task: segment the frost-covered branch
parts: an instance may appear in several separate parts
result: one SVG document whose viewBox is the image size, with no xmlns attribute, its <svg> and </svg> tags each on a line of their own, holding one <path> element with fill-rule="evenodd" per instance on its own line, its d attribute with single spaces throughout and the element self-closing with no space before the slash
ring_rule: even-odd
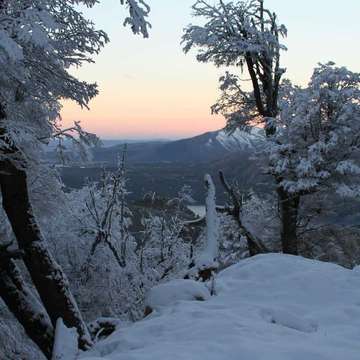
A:
<svg viewBox="0 0 360 360">
<path fill-rule="evenodd" d="M 94 235 L 94 239 L 92 243 L 89 258 L 86 262 L 89 262 L 100 245 L 105 245 L 110 249 L 119 266 L 123 268 L 126 266 L 127 252 L 127 244 L 129 237 L 129 232 L 128 228 L 131 224 L 130 219 L 131 213 L 126 204 L 126 197 L 128 193 L 126 189 L 126 147 L 125 145 L 122 158 L 115 173 L 109 173 L 104 170 L 100 183 L 91 185 L 90 184 L 88 197 L 85 202 L 86 210 L 86 216 L 83 220 L 82 233 Z"/>
<path fill-rule="evenodd" d="M 129 25 L 134 33 L 135 34 L 142 34 L 146 39 L 149 35 L 148 30 L 151 26 L 149 22 L 146 20 L 150 12 L 150 8 L 145 1 L 141 0 L 120 0 L 121 4 L 126 4 L 129 9 L 129 17 L 125 18 L 124 24 L 125 26 Z"/>
</svg>

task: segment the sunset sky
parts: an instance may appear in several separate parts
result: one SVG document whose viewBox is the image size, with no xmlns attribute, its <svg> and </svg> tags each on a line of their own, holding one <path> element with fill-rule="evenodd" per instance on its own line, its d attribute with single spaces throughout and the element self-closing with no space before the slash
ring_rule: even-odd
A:
<svg viewBox="0 0 360 360">
<path fill-rule="evenodd" d="M 73 71 L 80 79 L 99 83 L 100 95 L 90 103 L 90 111 L 81 109 L 72 103 L 65 103 L 62 113 L 64 125 L 79 119 L 85 129 L 97 133 L 100 137 L 109 139 L 128 138 L 136 139 L 147 138 L 179 138 L 198 134 L 211 130 L 216 130 L 224 126 L 224 120 L 220 117 L 211 116 L 209 108 L 218 97 L 218 78 L 226 69 L 216 69 L 212 64 L 201 64 L 196 62 L 194 52 L 186 55 L 182 52 L 180 42 L 183 29 L 187 24 L 198 21 L 191 17 L 191 6 L 195 0 L 148 0 L 152 10 L 150 20 L 152 27 L 149 39 L 143 39 L 139 36 L 132 35 L 129 29 L 121 25 L 126 12 L 119 4 L 119 0 L 103 0 L 100 4 L 85 13 L 94 20 L 98 28 L 104 29 L 110 37 L 111 41 L 97 58 L 95 63 Z M 299 84 L 306 84 L 317 62 L 335 61 L 339 65 L 344 65 L 355 71 L 360 71 L 360 27 L 359 22 L 360 0 L 303 0 L 299 1 L 279 0 L 266 0 L 265 5 L 278 13 L 280 21 L 288 27 L 289 35 L 285 42 L 289 51 L 283 54 L 283 64 L 287 69 L 287 77 Z"/>
</svg>

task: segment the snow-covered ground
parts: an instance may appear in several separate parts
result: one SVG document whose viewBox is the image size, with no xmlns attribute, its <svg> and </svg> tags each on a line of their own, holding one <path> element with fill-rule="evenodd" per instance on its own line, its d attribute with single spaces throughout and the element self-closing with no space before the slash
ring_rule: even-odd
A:
<svg viewBox="0 0 360 360">
<path fill-rule="evenodd" d="M 123 328 L 106 340 L 98 344 L 92 352 L 83 355 L 81 359 L 92 360 L 99 359 L 118 360 L 273 360 L 360 360 L 360 268 L 351 271 L 333 264 L 318 262 L 301 258 L 277 254 L 270 254 L 248 259 L 223 271 L 217 278 L 217 295 L 205 301 L 177 301 L 160 308 L 144 320 Z"/>
</svg>

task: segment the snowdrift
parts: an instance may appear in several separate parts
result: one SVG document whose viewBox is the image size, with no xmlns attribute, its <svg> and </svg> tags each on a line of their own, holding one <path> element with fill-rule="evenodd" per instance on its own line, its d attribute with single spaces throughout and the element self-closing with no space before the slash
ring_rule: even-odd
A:
<svg viewBox="0 0 360 360">
<path fill-rule="evenodd" d="M 277 254 L 268 254 L 245 260 L 227 269 L 218 275 L 216 287 L 217 295 L 205 301 L 194 301 L 180 300 L 159 308 L 147 318 L 137 323 L 122 328 L 106 340 L 98 344 L 93 351 L 82 355 L 82 359 L 91 360 L 105 359 L 110 360 L 286 360 L 360 360 L 360 268 L 349 270 L 333 264 L 314 261 L 302 258 Z"/>
</svg>

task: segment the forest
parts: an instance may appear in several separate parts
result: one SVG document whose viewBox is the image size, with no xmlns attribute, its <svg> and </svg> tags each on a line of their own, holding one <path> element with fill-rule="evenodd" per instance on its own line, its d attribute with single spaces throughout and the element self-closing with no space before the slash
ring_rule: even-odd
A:
<svg viewBox="0 0 360 360">
<path fill-rule="evenodd" d="M 226 119 L 226 126 L 216 138 L 244 136 L 251 145 L 221 159 L 219 147 L 213 158 L 201 157 L 201 162 L 181 167 L 178 163 L 156 168 L 150 154 L 168 165 L 171 145 L 156 144 L 141 149 L 134 182 L 135 145 L 127 144 L 111 148 L 112 166 L 98 166 L 96 178 L 87 178 L 81 186 L 69 187 L 64 184 L 61 163 L 69 177 L 88 163 L 109 153 L 102 145 L 98 135 L 87 131 L 86 123 L 75 122 L 69 127 L 63 127 L 61 113 L 64 101 L 72 101 L 85 110 L 99 93 L 98 84 L 86 82 L 74 75 L 73 69 L 92 63 L 112 39 L 86 16 L 85 8 L 95 10 L 101 0 L 0 0 L 0 266 L 0 360 L 68 360 L 125 359 L 233 360 L 359 359 L 360 353 L 360 119 L 360 73 L 332 61 L 316 64 L 306 86 L 299 85 L 287 77 L 287 70 L 283 65 L 288 30 L 271 8 L 271 0 L 195 0 L 190 12 L 194 22 L 184 29 L 179 45 L 186 57 L 223 70 L 218 85 L 219 95 L 210 112 Z M 126 10 L 122 31 L 132 32 L 134 43 L 139 37 L 152 38 L 152 0 L 119 0 L 113 16 L 120 16 L 120 10 Z M 196 184 L 196 192 L 185 180 L 192 179 L 195 173 L 201 178 L 201 188 Z M 193 213 L 192 205 L 206 204 L 204 213 Z M 158 182 L 163 175 L 168 180 L 166 187 Z M 241 175 L 231 170 L 242 164 Z M 205 145 L 216 140 L 212 134 Z M 192 157 L 193 147 L 184 157 Z M 151 159 L 144 166 L 145 154 Z M 52 159 L 46 155 L 50 146 Z"/>
</svg>

